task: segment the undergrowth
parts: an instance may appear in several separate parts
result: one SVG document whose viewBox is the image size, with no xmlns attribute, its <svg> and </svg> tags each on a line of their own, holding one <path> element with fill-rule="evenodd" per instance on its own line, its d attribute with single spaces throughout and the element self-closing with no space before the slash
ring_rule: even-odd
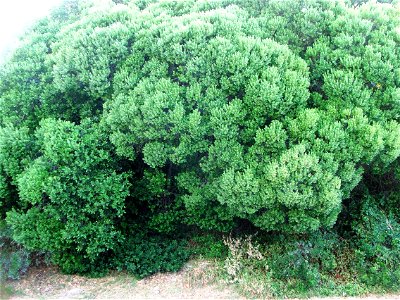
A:
<svg viewBox="0 0 400 300">
<path fill-rule="evenodd" d="M 26 249 L 12 239 L 12 232 L 9 226 L 6 225 L 5 222 L 0 222 L 0 281 L 4 281 L 8 279 L 19 279 L 22 274 L 25 274 L 31 264 L 31 252 Z"/>
<path fill-rule="evenodd" d="M 213 273 L 218 281 L 232 286 L 241 294 L 250 298 L 273 298 L 298 297 L 305 298 L 315 296 L 357 296 L 374 293 L 395 293 L 399 291 L 398 277 L 399 271 L 398 260 L 394 259 L 396 251 L 390 251 L 391 255 L 376 252 L 372 258 L 364 249 L 370 247 L 388 247 L 381 244 L 367 242 L 361 238 L 357 240 L 357 245 L 352 241 L 341 238 L 335 232 L 324 232 L 318 231 L 307 236 L 277 236 L 257 234 L 257 235 L 228 236 L 223 239 L 228 252 L 226 259 L 220 258 L 216 259 Z M 367 227 L 369 234 L 373 234 L 372 229 Z"/>
</svg>

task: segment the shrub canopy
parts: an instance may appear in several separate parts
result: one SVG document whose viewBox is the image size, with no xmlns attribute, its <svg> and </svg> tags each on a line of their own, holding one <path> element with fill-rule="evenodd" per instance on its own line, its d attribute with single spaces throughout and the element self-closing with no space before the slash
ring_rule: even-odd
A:
<svg viewBox="0 0 400 300">
<path fill-rule="evenodd" d="M 29 248 L 52 251 L 58 263 L 67 271 L 83 271 L 82 264 L 93 264 L 114 252 L 138 224 L 152 232 L 174 233 L 184 225 L 227 232 L 245 221 L 262 230 L 286 233 L 306 233 L 334 226 L 344 204 L 356 200 L 351 194 L 366 176 L 377 178 L 398 172 L 400 148 L 400 10 L 399 4 L 364 3 L 347 3 L 338 0 L 268 1 L 221 0 L 158 0 L 104 1 L 98 4 L 87 1 L 68 0 L 50 16 L 41 20 L 27 32 L 13 57 L 2 66 L 0 73 L 0 212 L 13 229 L 15 239 Z"/>
</svg>

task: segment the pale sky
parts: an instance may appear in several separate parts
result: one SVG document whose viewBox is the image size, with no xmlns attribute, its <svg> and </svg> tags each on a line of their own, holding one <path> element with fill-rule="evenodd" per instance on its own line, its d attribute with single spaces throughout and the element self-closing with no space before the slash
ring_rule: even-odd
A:
<svg viewBox="0 0 400 300">
<path fill-rule="evenodd" d="M 48 14 L 50 9 L 62 2 L 62 0 L 0 0 L 0 63 L 3 56 L 9 49 L 14 47 L 18 40 L 18 38 L 24 31 L 28 27 L 36 20 Z"/>
</svg>

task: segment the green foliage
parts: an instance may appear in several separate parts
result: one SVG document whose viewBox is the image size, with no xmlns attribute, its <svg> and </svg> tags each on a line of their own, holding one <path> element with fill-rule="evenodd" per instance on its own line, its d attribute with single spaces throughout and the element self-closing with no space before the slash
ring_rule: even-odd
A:
<svg viewBox="0 0 400 300">
<path fill-rule="evenodd" d="M 218 235 L 208 234 L 202 235 L 196 235 L 191 238 L 189 242 L 192 250 L 193 254 L 202 258 L 209 259 L 225 259 L 228 253 L 228 248 L 224 243 L 222 237 Z"/>
<path fill-rule="evenodd" d="M 31 263 L 31 253 L 24 248 L 19 244 L 14 241 L 12 237 L 12 232 L 9 226 L 7 226 L 5 222 L 1 220 L 0 225 L 0 286 L 7 279 L 19 279 L 27 270 Z"/>
<path fill-rule="evenodd" d="M 325 289 L 336 285 L 335 276 L 348 280 L 354 275 L 367 284 L 394 288 L 398 280 L 398 253 L 400 124 L 400 8 L 398 3 L 328 0 L 280 1 L 210 0 L 137 0 L 91 1 L 67 0 L 47 17 L 37 22 L 26 34 L 12 57 L 0 67 L 0 219 L 5 218 L 13 233 L 13 239 L 27 249 L 51 252 L 53 260 L 66 272 L 100 274 L 113 265 L 142 277 L 155 272 L 178 270 L 189 255 L 181 241 L 170 241 L 169 236 L 179 237 L 191 228 L 215 232 L 241 231 L 243 224 L 267 234 L 272 233 L 283 240 L 265 247 L 273 255 L 254 260 L 244 257 L 246 272 L 238 274 L 240 280 L 263 274 L 258 261 L 268 264 L 268 288 L 275 280 L 291 284 L 298 290 Z M 226 256 L 226 248 L 220 241 L 205 236 L 192 238 L 197 253 L 209 258 Z M 358 264 L 347 264 L 353 270 L 346 273 L 340 265 L 340 257 Z M 17 266 L 24 263 L 20 255 L 11 259 Z"/>
<path fill-rule="evenodd" d="M 15 240 L 25 245 L 28 249 L 47 250 L 54 253 L 54 258 L 66 272 L 83 272 L 93 264 L 105 253 L 114 249 L 117 241 L 123 239 L 115 221 L 123 214 L 124 199 L 128 194 L 128 184 L 126 174 L 118 174 L 113 170 L 107 149 L 105 136 L 101 132 L 99 128 L 95 126 L 88 120 L 78 126 L 66 121 L 57 121 L 49 119 L 42 122 L 36 134 L 41 143 L 40 148 L 41 155 L 33 161 L 18 178 L 19 197 L 25 210 L 13 210 L 7 213 L 7 222 L 13 227 Z M 82 261 L 87 261 L 85 266 Z"/>
<path fill-rule="evenodd" d="M 175 272 L 180 270 L 191 254 L 186 241 L 167 238 L 160 236 L 149 236 L 139 233 L 138 234 L 128 237 L 126 241 L 119 247 L 116 253 L 114 264 L 118 270 L 125 270 L 135 275 L 140 278 L 143 278 L 158 272 Z"/>
<path fill-rule="evenodd" d="M 163 1 L 148 5 L 145 11 L 159 16 L 150 29 L 146 24 L 133 45 L 133 52 L 115 75 L 115 94 L 112 100 L 106 102 L 105 121 L 111 130 L 111 139 L 119 154 L 135 161 L 140 152 L 149 168 L 170 170 L 167 181 L 175 182 L 166 190 L 178 188 L 187 213 L 187 222 L 207 229 L 230 230 L 236 218 L 248 219 L 261 229 L 304 232 L 333 225 L 341 208 L 340 204 L 360 181 L 363 170 L 360 165 L 375 163 L 386 167 L 399 155 L 399 126 L 394 120 L 386 121 L 386 107 L 371 107 L 371 90 L 376 92 L 377 87 L 365 88 L 365 82 L 377 82 L 377 77 L 387 76 L 388 85 L 397 85 L 390 79 L 392 67 L 388 65 L 384 74 L 376 75 L 365 63 L 371 60 L 372 52 L 353 53 L 355 48 L 348 49 L 349 53 L 360 56 L 360 65 L 352 72 L 336 70 L 336 45 L 324 45 L 333 51 L 324 66 L 313 58 L 319 55 L 319 38 L 324 27 L 333 36 L 339 35 L 334 20 L 340 15 L 346 23 L 350 13 L 340 3 L 310 2 L 303 9 L 294 2 L 271 2 L 262 7 L 262 14 L 255 16 L 252 29 L 258 37 L 243 37 L 249 30 L 243 21 L 248 7 L 229 6 L 222 8 L 218 2 L 215 9 L 200 15 L 183 4 L 177 8 L 173 2 Z M 305 62 L 284 47 L 267 39 L 270 31 L 264 22 L 277 10 L 286 13 L 284 21 L 295 19 L 284 33 L 285 37 L 305 35 L 304 45 L 288 45 L 291 49 L 309 61 L 311 68 L 319 71 L 309 76 Z M 363 10 L 360 14 L 360 23 L 370 24 L 368 13 Z M 385 89 L 380 85 L 378 98 L 387 98 Z M 315 27 L 294 28 L 296 24 L 310 24 Z M 158 15 L 161 8 L 167 11 L 168 17 Z M 275 35 L 274 40 L 286 43 L 283 37 Z M 376 56 L 377 65 L 388 60 Z M 315 91 L 309 103 L 308 89 Z M 291 13 L 306 10 L 305 16 Z M 383 46 L 377 39 L 376 46 L 383 51 Z M 397 53 L 394 48 L 384 53 Z M 313 110 L 307 109 L 307 105 L 318 108 Z M 388 38 L 393 39 L 392 32 L 388 32 Z M 348 84 L 342 84 L 343 77 Z"/>
<path fill-rule="evenodd" d="M 248 297 L 265 298 L 271 298 L 294 297 L 303 298 L 327 296 L 352 296 L 361 295 L 367 292 L 377 292 L 371 286 L 367 287 L 357 277 L 356 269 L 357 259 L 353 249 L 349 247 L 348 241 L 343 240 L 333 232 L 322 232 L 318 231 L 306 236 L 271 235 L 255 236 L 242 235 L 236 238 L 229 237 L 223 240 L 228 248 L 228 255 L 220 269 L 218 277 L 228 283 L 233 283 L 240 293 Z"/>
<path fill-rule="evenodd" d="M 57 41 L 52 44 L 52 53 L 50 57 L 53 64 L 54 87 L 61 92 L 75 96 L 81 92 L 81 103 L 74 101 L 73 109 L 80 109 L 79 114 L 89 117 L 97 114 L 101 107 L 102 98 L 108 95 L 114 70 L 123 57 L 127 55 L 129 45 L 135 34 L 133 18 L 134 13 L 123 6 L 110 5 L 109 7 L 102 7 L 85 15 L 69 26 L 64 28 L 57 37 Z"/>
<path fill-rule="evenodd" d="M 316 232 L 307 237 L 298 237 L 292 238 L 283 243 L 282 239 L 287 239 L 287 237 L 280 237 L 277 241 L 270 244 L 266 251 L 267 252 L 268 264 L 271 270 L 273 278 L 287 282 L 294 288 L 299 290 L 306 291 L 307 289 L 319 287 L 326 283 L 324 281 L 326 275 L 334 275 L 343 276 L 346 274 L 341 274 L 337 267 L 343 267 L 346 261 L 339 261 L 337 256 L 344 251 L 344 246 L 339 240 L 338 236 L 332 233 Z M 339 263 L 343 265 L 338 266 Z"/>
<path fill-rule="evenodd" d="M 367 197 L 362 201 L 360 210 L 358 211 L 359 217 L 353 222 L 353 229 L 357 235 L 358 248 L 357 253 L 358 265 L 357 267 L 362 275 L 360 280 L 371 286 L 378 285 L 390 289 L 396 289 L 400 281 L 400 267 L 399 263 L 400 253 L 400 225 L 391 213 L 386 213 L 376 202 L 372 197 Z"/>
</svg>

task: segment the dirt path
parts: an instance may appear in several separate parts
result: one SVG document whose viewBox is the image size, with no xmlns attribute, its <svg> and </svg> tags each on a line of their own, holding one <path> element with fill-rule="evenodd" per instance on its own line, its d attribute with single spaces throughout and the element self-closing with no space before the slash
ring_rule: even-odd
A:
<svg viewBox="0 0 400 300">
<path fill-rule="evenodd" d="M 142 280 L 136 280 L 133 276 L 122 273 L 114 273 L 102 278 L 93 279 L 75 275 L 63 275 L 58 272 L 56 268 L 33 268 L 23 279 L 9 283 L 16 292 L 12 299 L 85 299 L 246 299 L 235 292 L 233 288 L 216 283 L 214 277 L 209 271 L 212 266 L 211 263 L 204 261 L 188 263 L 184 269 L 178 273 L 158 274 Z M 343 298 L 339 297 L 323 298 L 329 300 L 357 299 L 368 300 L 378 299 L 387 300 L 400 299 L 400 295 L 385 295 L 383 296 L 369 296 L 360 298 L 354 297 Z"/>
<path fill-rule="evenodd" d="M 114 273 L 102 278 L 95 279 L 74 275 L 62 275 L 54 268 L 40 268 L 33 269 L 22 279 L 10 284 L 16 292 L 12 299 L 129 299 L 245 299 L 237 294 L 232 288 L 222 286 L 212 282 L 212 277 L 207 272 L 209 266 L 209 262 L 198 262 L 194 263 L 190 263 L 181 271 L 177 273 L 162 274 L 158 274 L 142 280 L 136 280 L 133 276 L 122 273 Z"/>
</svg>

